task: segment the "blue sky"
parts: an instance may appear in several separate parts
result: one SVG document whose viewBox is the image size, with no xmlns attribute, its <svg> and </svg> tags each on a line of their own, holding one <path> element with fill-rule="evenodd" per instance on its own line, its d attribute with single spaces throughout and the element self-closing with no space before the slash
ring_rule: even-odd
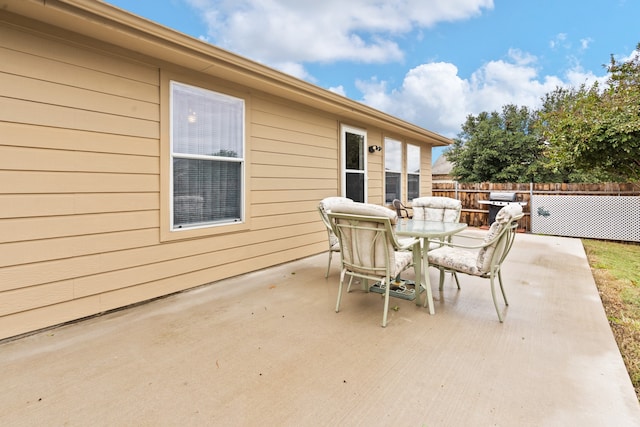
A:
<svg viewBox="0 0 640 427">
<path fill-rule="evenodd" d="M 574 86 L 606 79 L 605 65 L 612 54 L 622 60 L 630 56 L 640 39 L 640 0 L 535 0 L 249 0 L 106 0 L 110 4 L 300 78 L 449 137 L 456 137 L 468 114 L 499 110 L 506 103 L 537 108 L 542 96 L 558 86 Z M 436 150 L 434 160 L 442 151 Z"/>
</svg>

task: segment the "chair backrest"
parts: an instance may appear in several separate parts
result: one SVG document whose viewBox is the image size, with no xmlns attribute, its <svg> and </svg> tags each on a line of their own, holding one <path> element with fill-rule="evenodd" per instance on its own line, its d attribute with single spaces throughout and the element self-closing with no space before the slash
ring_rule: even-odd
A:
<svg viewBox="0 0 640 427">
<path fill-rule="evenodd" d="M 321 218 L 328 231 L 329 235 L 330 244 L 333 245 L 337 240 L 328 217 L 328 213 L 332 210 L 334 206 L 344 203 L 353 203 L 353 200 L 345 197 L 334 196 L 332 197 L 328 197 L 321 200 L 318 205 L 318 209 Z"/>
<path fill-rule="evenodd" d="M 448 222 L 458 222 L 459 220 L 462 207 L 462 201 L 451 198 L 445 197 L 422 197 L 413 199 L 412 204 L 413 214 L 413 218 L 419 220 L 424 220 Z"/>
<path fill-rule="evenodd" d="M 483 273 L 489 273 L 495 266 L 499 266 L 504 260 L 512 247 L 515 236 L 517 225 L 517 221 L 523 217 L 522 206 L 518 204 L 511 204 L 502 208 L 496 215 L 496 220 L 491 226 L 488 233 L 483 240 L 483 246 L 478 253 L 476 264 L 477 268 Z"/>
<path fill-rule="evenodd" d="M 402 212 L 404 211 L 407 217 L 409 217 L 409 213 L 407 209 L 402 203 L 399 199 L 394 199 L 392 202 L 393 207 L 394 207 L 399 218 L 402 218 L 403 216 Z"/>
<path fill-rule="evenodd" d="M 341 248 L 341 256 L 344 267 L 353 272 L 366 275 L 385 276 L 395 268 L 395 250 L 399 247 L 393 226 L 398 222 L 397 213 L 382 206 L 364 203 L 354 202 L 352 203 L 342 203 L 335 206 L 328 215 L 340 242 Z"/>
</svg>

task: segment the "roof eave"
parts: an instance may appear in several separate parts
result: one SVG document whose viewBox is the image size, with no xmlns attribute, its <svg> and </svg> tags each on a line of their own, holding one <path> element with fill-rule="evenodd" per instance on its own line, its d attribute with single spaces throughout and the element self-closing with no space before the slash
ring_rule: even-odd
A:
<svg viewBox="0 0 640 427">
<path fill-rule="evenodd" d="M 95 39 L 209 75 L 217 77 L 306 105 L 336 114 L 347 119 L 383 128 L 402 136 L 440 146 L 452 144 L 450 139 L 345 97 L 210 44 L 138 16 L 101 1 L 89 0 L 0 0 L 0 9 L 58 26 Z"/>
</svg>

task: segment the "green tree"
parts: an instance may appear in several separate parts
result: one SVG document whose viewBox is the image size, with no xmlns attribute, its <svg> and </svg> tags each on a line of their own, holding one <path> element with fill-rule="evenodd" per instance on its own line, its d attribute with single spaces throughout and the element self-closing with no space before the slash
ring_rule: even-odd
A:
<svg viewBox="0 0 640 427">
<path fill-rule="evenodd" d="M 542 165 L 542 157 L 545 147 L 534 127 L 537 117 L 536 112 L 524 107 L 519 107 L 511 104 L 503 107 L 501 112 L 482 112 L 477 116 L 469 115 L 450 150 L 445 153 L 446 158 L 454 164 L 452 174 L 461 182 L 527 182 L 531 180 L 540 181 L 546 180 L 546 170 Z"/>
<path fill-rule="evenodd" d="M 623 181 L 640 179 L 640 43 L 630 59 L 623 62 L 617 61 L 612 54 L 610 64 L 607 68 L 610 75 L 603 89 L 597 82 L 590 86 L 583 85 L 577 89 L 565 89 L 559 88 L 544 97 L 542 109 L 539 113 L 539 126 L 541 134 L 548 145 L 546 153 L 551 168 L 555 170 L 565 169 L 587 170 L 603 179 Z"/>
</svg>

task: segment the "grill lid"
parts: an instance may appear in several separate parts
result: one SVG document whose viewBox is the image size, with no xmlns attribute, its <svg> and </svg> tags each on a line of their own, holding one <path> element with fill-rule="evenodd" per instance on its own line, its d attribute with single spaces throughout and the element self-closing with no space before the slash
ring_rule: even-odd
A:
<svg viewBox="0 0 640 427">
<path fill-rule="evenodd" d="M 492 201 L 516 202 L 516 193 L 514 192 L 490 192 L 489 195 L 489 200 Z"/>
</svg>

